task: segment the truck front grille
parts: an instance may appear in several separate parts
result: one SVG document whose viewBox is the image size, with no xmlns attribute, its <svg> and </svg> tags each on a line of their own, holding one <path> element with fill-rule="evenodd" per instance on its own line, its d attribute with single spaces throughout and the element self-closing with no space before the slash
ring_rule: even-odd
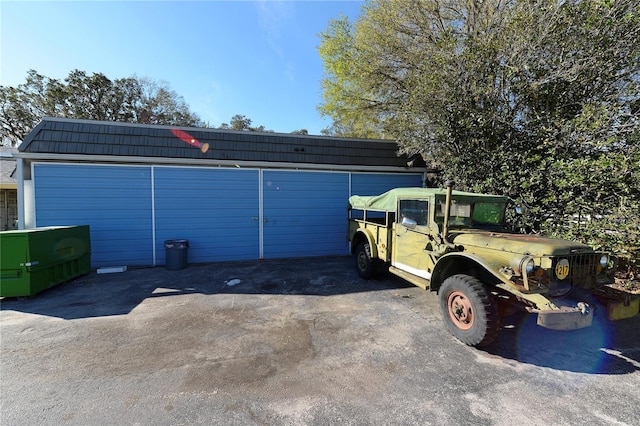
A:
<svg viewBox="0 0 640 426">
<path fill-rule="evenodd" d="M 552 263 L 554 270 L 555 270 L 557 263 L 562 259 L 567 259 L 569 262 L 569 277 L 576 278 L 593 277 L 597 275 L 600 256 L 601 255 L 592 253 L 590 254 L 583 254 L 554 257 Z"/>
</svg>

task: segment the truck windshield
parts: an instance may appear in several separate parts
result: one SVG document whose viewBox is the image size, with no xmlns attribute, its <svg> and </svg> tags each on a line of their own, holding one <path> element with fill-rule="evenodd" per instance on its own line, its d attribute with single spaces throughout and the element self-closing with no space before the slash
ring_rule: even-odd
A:
<svg viewBox="0 0 640 426">
<path fill-rule="evenodd" d="M 478 202 L 474 204 L 472 221 L 474 225 L 503 225 L 504 221 L 504 215 L 506 207 L 506 203 L 500 203 L 490 202 L 484 203 Z"/>
<path fill-rule="evenodd" d="M 449 221 L 449 226 L 456 227 L 464 226 L 465 227 L 494 227 L 503 225 L 506 203 L 494 202 L 477 202 L 473 203 L 469 201 L 452 199 Z M 444 220 L 445 200 L 437 200 L 436 215 L 436 222 L 441 225 Z"/>
</svg>

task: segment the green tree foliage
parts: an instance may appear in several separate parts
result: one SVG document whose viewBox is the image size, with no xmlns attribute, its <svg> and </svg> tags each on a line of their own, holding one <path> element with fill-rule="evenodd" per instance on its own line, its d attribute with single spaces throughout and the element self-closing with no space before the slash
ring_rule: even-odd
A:
<svg viewBox="0 0 640 426">
<path fill-rule="evenodd" d="M 529 228 L 559 236 L 574 237 L 620 253 L 627 252 L 631 261 L 638 256 L 638 222 L 640 199 L 640 11 L 636 0 L 565 0 L 487 0 L 379 0 L 365 3 L 360 18 L 352 23 L 343 17 L 330 22 L 319 46 L 326 73 L 322 83 L 324 101 L 318 110 L 333 119 L 333 126 L 324 133 L 361 137 L 382 137 L 397 140 L 403 154 L 422 154 L 427 163 L 444 169 L 442 179 L 453 179 L 459 189 L 509 194 L 515 201 L 529 206 L 525 219 Z"/>
<path fill-rule="evenodd" d="M 231 118 L 230 123 L 222 123 L 219 128 L 222 129 L 236 130 L 240 131 L 251 130 L 251 126 L 252 120 L 243 115 L 237 114 Z"/>
<path fill-rule="evenodd" d="M 231 118 L 230 123 L 222 123 L 218 129 L 223 129 L 241 131 L 246 131 L 269 132 L 273 132 L 273 130 L 266 130 L 264 126 L 262 125 L 255 127 L 256 126 L 251 126 L 252 120 L 245 116 L 240 114 L 236 114 Z"/>
<path fill-rule="evenodd" d="M 203 126 L 204 124 L 197 115 L 191 112 L 181 96 L 177 94 L 165 83 L 158 83 L 145 78 L 133 77 L 111 80 L 99 72 L 88 76 L 84 71 L 74 70 L 62 81 L 41 75 L 31 69 L 27 75 L 26 82 L 16 87 L 0 86 L 0 127 L 2 142 L 16 146 L 33 129 L 43 116 L 49 116 L 153 124 L 164 124 L 188 126 Z"/>
</svg>

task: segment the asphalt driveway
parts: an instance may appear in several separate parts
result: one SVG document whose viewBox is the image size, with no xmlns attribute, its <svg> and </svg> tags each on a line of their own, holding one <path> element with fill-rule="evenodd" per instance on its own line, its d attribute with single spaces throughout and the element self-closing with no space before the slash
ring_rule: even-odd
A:
<svg viewBox="0 0 640 426">
<path fill-rule="evenodd" d="M 352 425 L 373 424 L 471 424 L 475 425 L 552 424 L 635 425 L 640 417 L 640 317 L 611 323 L 597 313 L 593 327 L 573 332 L 556 332 L 538 328 L 533 317 L 517 315 L 507 319 L 498 342 L 485 349 L 468 348 L 449 335 L 442 324 L 436 296 L 389 275 L 373 282 L 359 279 L 349 257 L 324 258 L 194 265 L 176 272 L 157 267 L 112 274 L 92 273 L 27 299 L 5 299 L 0 302 L 1 402 L 0 425 L 80 425 L 267 424 Z"/>
</svg>

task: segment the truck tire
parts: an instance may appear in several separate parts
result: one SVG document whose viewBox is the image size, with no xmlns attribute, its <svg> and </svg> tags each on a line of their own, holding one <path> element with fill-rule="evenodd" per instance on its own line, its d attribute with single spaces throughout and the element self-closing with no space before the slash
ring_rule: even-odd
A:
<svg viewBox="0 0 640 426">
<path fill-rule="evenodd" d="M 495 340 L 499 331 L 499 316 L 497 303 L 480 280 L 474 277 L 462 274 L 458 274 L 450 277 L 445 280 L 439 290 L 439 302 L 444 321 L 451 334 L 464 343 L 471 346 L 486 346 Z"/>
<path fill-rule="evenodd" d="M 355 253 L 355 265 L 359 276 L 364 279 L 367 280 L 373 277 L 375 272 L 375 265 L 374 261 L 371 256 L 371 251 L 370 246 L 368 242 L 363 242 L 358 244 Z"/>
</svg>

